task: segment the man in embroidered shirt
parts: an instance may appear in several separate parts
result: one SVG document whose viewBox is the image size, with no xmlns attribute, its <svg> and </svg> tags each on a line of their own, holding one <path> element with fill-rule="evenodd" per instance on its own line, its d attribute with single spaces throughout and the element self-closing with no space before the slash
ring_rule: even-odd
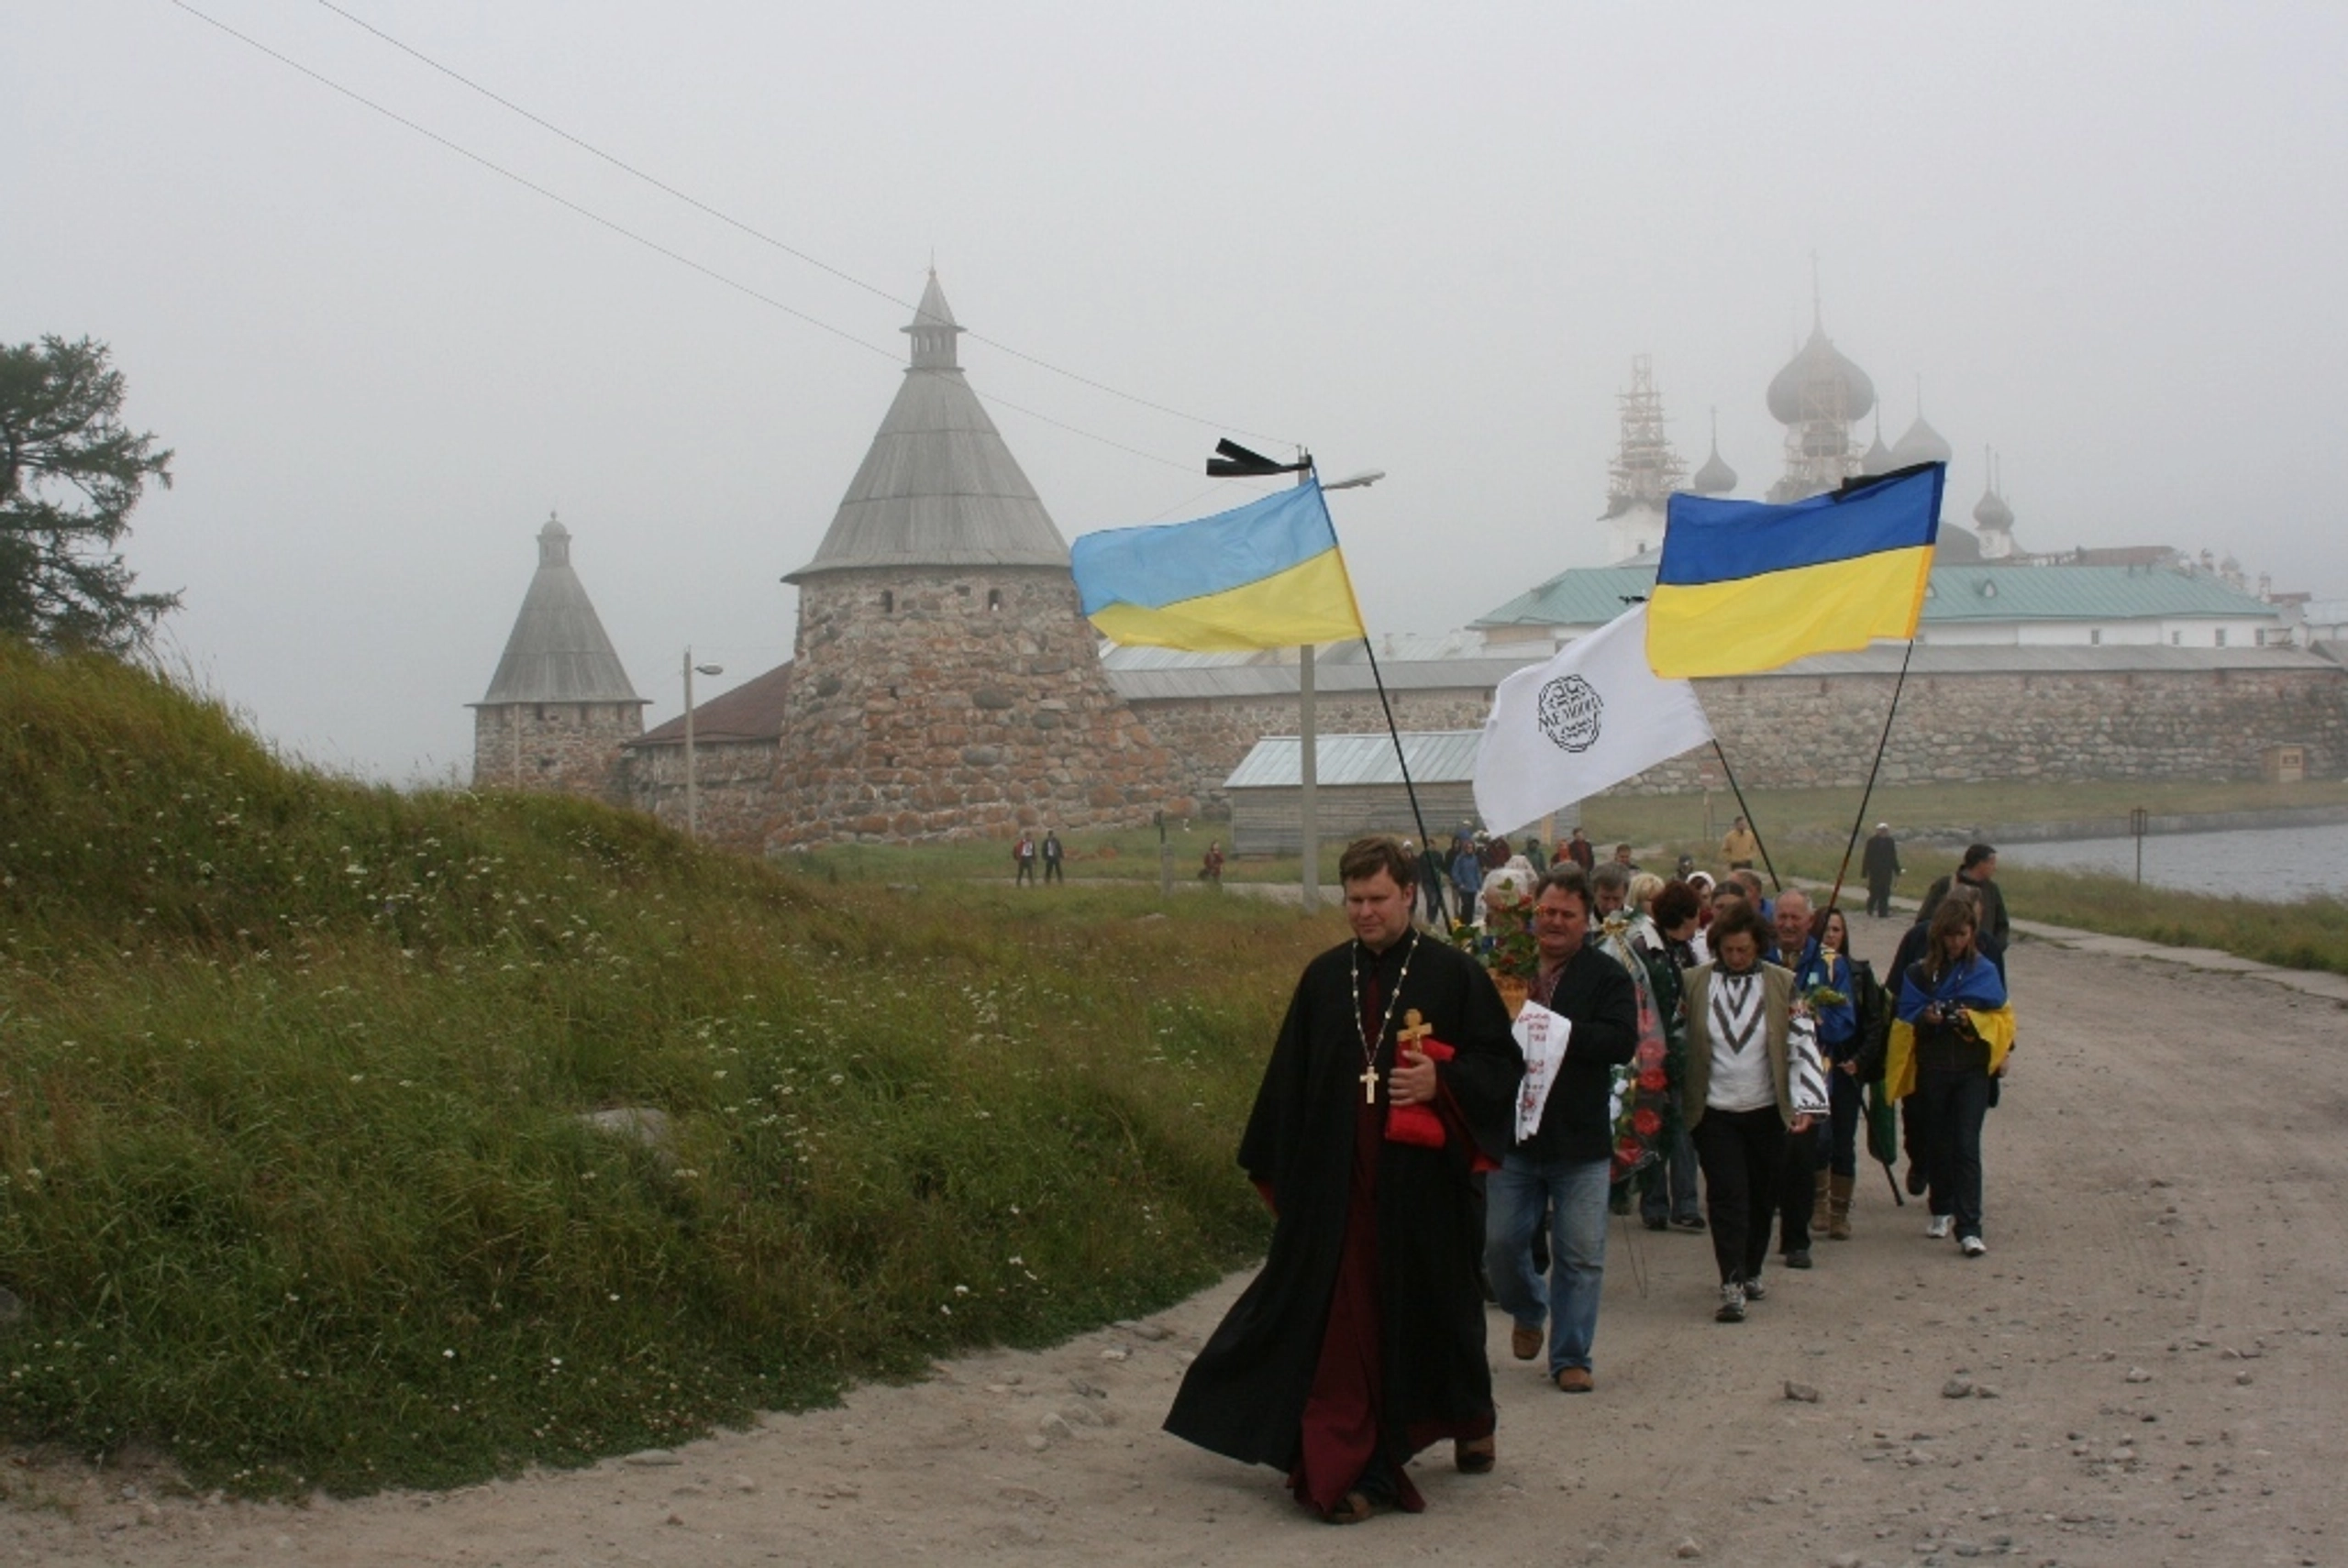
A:
<svg viewBox="0 0 2348 1568">
<path fill-rule="evenodd" d="M 1468 955 L 1412 929 L 1414 862 L 1401 842 L 1382 836 L 1356 841 L 1339 861 L 1353 939 L 1312 961 L 1296 988 L 1240 1147 L 1240 1162 L 1278 1216 L 1265 1266 L 1192 1362 L 1165 1424 L 1168 1431 L 1219 1453 L 1282 1469 L 1300 1502 L 1331 1523 L 1354 1523 L 1384 1508 L 1424 1506 L 1403 1467 L 1417 1450 L 1448 1436 L 1460 1470 L 1481 1474 L 1493 1466 L 1495 1426 L 1478 1260 L 1482 1239 L 1470 1168 L 1507 1147 L 1523 1063 L 1493 982 Z M 1390 1109 L 1434 1111 L 1442 1129 L 1440 1148 L 1399 1142 L 1388 1133 Z M 1397 1043 L 1412 1010 L 1454 1054 L 1442 1061 Z"/>
<path fill-rule="evenodd" d="M 1556 866 L 1542 878 L 1534 906 L 1534 932 L 1541 964 L 1530 997 L 1571 1022 L 1567 1047 L 1537 1129 L 1514 1145 L 1488 1181 L 1488 1234 L 1485 1264 L 1498 1303 L 1512 1318 L 1512 1351 L 1518 1360 L 1532 1360 L 1541 1353 L 1543 1318 L 1550 1320 L 1547 1375 L 1566 1393 L 1587 1393 L 1595 1386 L 1590 1359 L 1600 1297 L 1612 1146 L 1611 1070 L 1631 1061 L 1637 1045 L 1637 998 L 1628 972 L 1588 943 L 1593 902 L 1588 880 L 1578 866 Z M 1545 1209 L 1549 1211 L 1550 1269 L 1545 1285 L 1533 1268 L 1530 1242 Z"/>
</svg>

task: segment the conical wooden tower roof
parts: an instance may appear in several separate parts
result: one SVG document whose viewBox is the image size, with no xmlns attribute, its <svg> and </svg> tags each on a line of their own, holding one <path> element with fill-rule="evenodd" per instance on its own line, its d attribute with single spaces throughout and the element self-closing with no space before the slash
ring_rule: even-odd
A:
<svg viewBox="0 0 2348 1568">
<path fill-rule="evenodd" d="M 933 270 L 913 323 L 903 329 L 912 338 L 912 359 L 903 383 L 814 558 L 784 580 L 795 583 L 829 571 L 876 568 L 1004 566 L 1067 567 L 1068 546 L 968 382 L 958 361 L 956 341 L 960 332 Z"/>
<path fill-rule="evenodd" d="M 478 707 L 515 703 L 640 702 L 570 559 L 570 532 L 552 516 L 538 534 L 540 560 L 488 691 Z"/>
</svg>

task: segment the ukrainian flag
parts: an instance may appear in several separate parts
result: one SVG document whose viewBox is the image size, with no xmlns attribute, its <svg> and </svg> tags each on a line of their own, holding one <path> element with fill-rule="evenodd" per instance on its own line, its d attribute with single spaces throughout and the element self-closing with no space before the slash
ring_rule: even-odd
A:
<svg viewBox="0 0 2348 1568">
<path fill-rule="evenodd" d="M 1927 464 L 1786 505 L 1717 500 L 1678 492 L 1670 497 L 1656 586 L 1648 602 L 1647 656 L 1655 674 L 1668 679 L 1727 676 L 1769 670 L 1814 653 L 1860 649 L 1877 638 L 1912 638 L 1922 608 L 1937 533 L 1946 465 Z"/>
<path fill-rule="evenodd" d="M 1071 563 L 1084 614 L 1112 642 L 1198 651 L 1239 651 L 1361 638 L 1364 626 L 1319 484 L 1312 480 L 1227 513 L 1185 524 L 1112 530 L 1083 536 L 1071 546 Z"/>
</svg>

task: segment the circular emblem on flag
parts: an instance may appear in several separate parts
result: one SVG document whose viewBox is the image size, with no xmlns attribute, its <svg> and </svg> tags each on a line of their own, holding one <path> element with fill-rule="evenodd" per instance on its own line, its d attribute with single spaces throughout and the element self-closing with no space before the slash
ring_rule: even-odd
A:
<svg viewBox="0 0 2348 1568">
<path fill-rule="evenodd" d="M 1600 737 L 1603 701 L 1596 689 L 1578 674 L 1556 678 L 1542 686 L 1538 700 L 1538 723 L 1543 734 L 1555 745 L 1570 754 L 1587 751 Z"/>
</svg>

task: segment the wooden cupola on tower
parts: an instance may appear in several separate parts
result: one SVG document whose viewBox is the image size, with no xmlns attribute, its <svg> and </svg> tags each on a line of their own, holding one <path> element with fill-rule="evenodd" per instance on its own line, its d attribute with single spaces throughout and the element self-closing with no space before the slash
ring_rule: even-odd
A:
<svg viewBox="0 0 2348 1568">
<path fill-rule="evenodd" d="M 538 534 L 539 563 L 486 695 L 471 706 L 475 712 L 474 787 L 534 789 L 599 797 L 612 793 L 619 745 L 641 734 L 645 700 L 637 694 L 570 559 L 570 534 L 552 514 Z"/>
</svg>

